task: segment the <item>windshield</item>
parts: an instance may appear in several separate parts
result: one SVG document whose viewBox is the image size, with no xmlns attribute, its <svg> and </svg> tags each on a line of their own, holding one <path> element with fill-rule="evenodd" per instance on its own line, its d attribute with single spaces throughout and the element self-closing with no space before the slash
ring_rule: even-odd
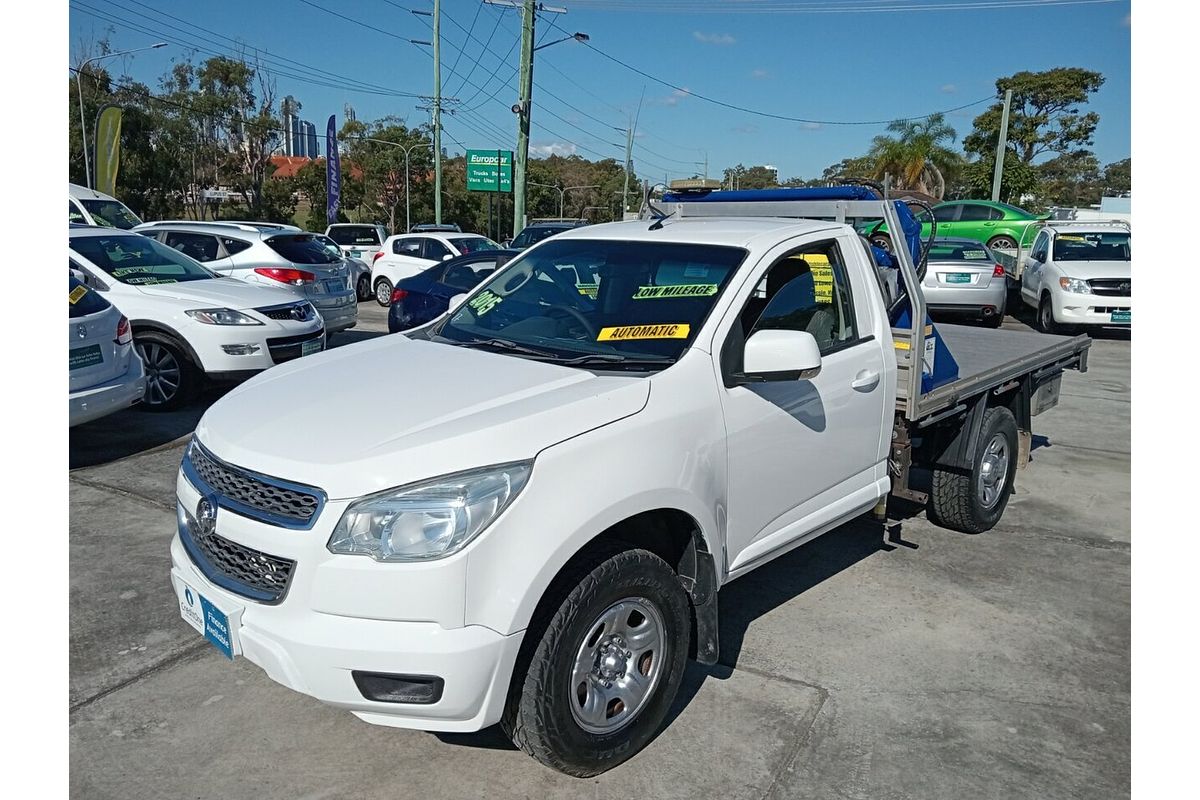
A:
<svg viewBox="0 0 1200 800">
<path fill-rule="evenodd" d="M 1059 234 L 1054 241 L 1053 257 L 1054 261 L 1130 261 L 1130 234 L 1125 232 L 1087 232 L 1081 233 Z"/>
<path fill-rule="evenodd" d="M 466 254 L 489 250 L 497 250 L 501 249 L 499 245 L 489 239 L 482 237 L 469 237 L 467 238 L 451 238 L 449 240 L 461 254 Z"/>
<path fill-rule="evenodd" d="M 452 342 L 504 350 L 527 349 L 525 355 L 570 363 L 611 363 L 614 368 L 661 368 L 681 356 L 700 329 L 720 294 L 747 254 L 740 248 L 706 245 L 569 239 L 550 242 L 507 265 L 484 281 L 473 295 L 434 334 Z"/>
<path fill-rule="evenodd" d="M 372 226 L 342 227 L 334 226 L 328 231 L 328 236 L 339 245 L 353 246 L 355 245 L 376 246 L 380 244 L 377 230 Z"/>
<path fill-rule="evenodd" d="M 116 234 L 112 235 L 70 237 L 70 248 L 121 283 L 132 285 L 150 285 L 174 283 L 214 278 L 218 276 L 187 256 L 154 240 L 138 234 Z"/>
<path fill-rule="evenodd" d="M 541 227 L 528 227 L 521 231 L 511 243 L 511 247 L 515 249 L 520 249 L 527 248 L 540 241 L 550 236 L 569 229 L 568 227 L 539 226 Z"/>
<path fill-rule="evenodd" d="M 338 263 L 342 257 L 340 250 L 333 252 L 328 248 L 312 234 L 288 234 L 273 237 L 265 241 L 269 247 L 285 259 L 293 263 L 315 265 Z"/>
<path fill-rule="evenodd" d="M 138 225 L 143 224 L 141 220 L 120 202 L 113 200 L 89 199 L 83 199 L 79 201 L 91 216 L 97 225 L 129 230 Z"/>
</svg>

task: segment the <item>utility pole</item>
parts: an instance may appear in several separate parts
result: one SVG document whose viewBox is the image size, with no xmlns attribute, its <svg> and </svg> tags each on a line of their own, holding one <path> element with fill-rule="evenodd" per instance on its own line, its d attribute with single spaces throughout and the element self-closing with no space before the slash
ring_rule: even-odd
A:
<svg viewBox="0 0 1200 800">
<path fill-rule="evenodd" d="M 442 99 L 441 94 L 440 52 L 440 0 L 434 0 L 433 21 L 433 52 L 434 74 L 433 125 L 433 144 L 435 164 L 435 176 L 434 207 L 436 224 L 442 224 L 442 194 L 441 189 L 442 179 L 441 116 Z"/>
<path fill-rule="evenodd" d="M 514 232 L 524 228 L 526 215 L 526 193 L 527 165 L 530 131 L 532 83 L 532 64 L 534 43 L 536 8 L 536 0 L 524 0 L 519 87 L 518 136 L 513 178 L 514 216 Z"/>
<path fill-rule="evenodd" d="M 1005 94 L 1001 122 L 992 186 L 991 198 L 994 203 L 999 201 L 1003 167 L 1007 141 L 1008 126 L 1012 97 L 1012 90 L 1008 89 Z"/>
</svg>

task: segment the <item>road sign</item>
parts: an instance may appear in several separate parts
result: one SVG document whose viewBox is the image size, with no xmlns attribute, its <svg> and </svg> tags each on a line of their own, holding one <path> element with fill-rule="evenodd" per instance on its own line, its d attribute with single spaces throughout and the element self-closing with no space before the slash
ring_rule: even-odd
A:
<svg viewBox="0 0 1200 800">
<path fill-rule="evenodd" d="M 499 150 L 467 150 L 467 191 L 496 192 L 508 193 L 512 191 L 512 152 Z"/>
</svg>

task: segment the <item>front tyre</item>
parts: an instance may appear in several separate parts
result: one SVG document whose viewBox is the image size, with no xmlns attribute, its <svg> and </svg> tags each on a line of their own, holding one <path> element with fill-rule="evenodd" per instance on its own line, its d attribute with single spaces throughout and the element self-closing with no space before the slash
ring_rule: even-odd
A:
<svg viewBox="0 0 1200 800">
<path fill-rule="evenodd" d="M 975 446 L 975 454 L 969 474 L 938 468 L 933 471 L 928 517 L 937 525 L 966 533 L 981 533 L 995 526 L 1003 514 L 1012 491 L 1017 463 L 1018 433 L 1015 418 L 1009 409 L 997 406 L 986 410 Z"/>
<path fill-rule="evenodd" d="M 1038 327 L 1042 332 L 1050 334 L 1057 334 L 1065 332 L 1062 326 L 1055 320 L 1052 301 L 1049 295 L 1044 294 L 1039 305 L 1037 319 Z"/>
<path fill-rule="evenodd" d="M 677 693 L 683 675 L 690 639 L 690 603 L 677 576 L 665 561 L 644 549 L 595 551 L 556 582 L 559 601 L 553 597 L 530 628 L 522 658 L 518 663 L 501 726 L 517 746 L 545 765 L 571 776 L 588 777 L 604 772 L 638 753 L 657 731 Z"/>
<path fill-rule="evenodd" d="M 379 278 L 375 284 L 375 297 L 378 304 L 384 307 L 390 306 L 393 287 L 392 283 L 387 278 Z"/>
</svg>

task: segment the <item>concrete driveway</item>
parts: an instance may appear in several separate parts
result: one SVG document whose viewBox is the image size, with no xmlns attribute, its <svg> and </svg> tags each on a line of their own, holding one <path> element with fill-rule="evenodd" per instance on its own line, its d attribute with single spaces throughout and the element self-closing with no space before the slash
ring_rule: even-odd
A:
<svg viewBox="0 0 1200 800">
<path fill-rule="evenodd" d="M 597 779 L 577 780 L 549 771 L 511 747 L 495 729 L 472 735 L 439 735 L 374 727 L 275 684 L 248 661 L 228 662 L 180 619 L 168 578 L 175 473 L 186 437 L 215 392 L 193 408 L 163 416 L 129 411 L 71 431 L 70 763 L 72 795 L 81 798 L 460 798 L 474 797 L 765 798 L 1117 798 L 1130 792 L 1130 377 L 1128 336 L 1097 338 L 1087 374 L 1067 373 L 1059 407 L 1035 419 L 1035 450 L 1000 527 L 972 537 L 934 527 L 920 515 L 882 526 L 864 520 L 849 524 L 729 585 L 721 594 L 722 665 L 708 670 L 692 665 L 668 726 L 642 754 Z M 364 302 L 359 329 L 337 338 L 347 342 L 385 330 L 383 309 Z"/>
</svg>

